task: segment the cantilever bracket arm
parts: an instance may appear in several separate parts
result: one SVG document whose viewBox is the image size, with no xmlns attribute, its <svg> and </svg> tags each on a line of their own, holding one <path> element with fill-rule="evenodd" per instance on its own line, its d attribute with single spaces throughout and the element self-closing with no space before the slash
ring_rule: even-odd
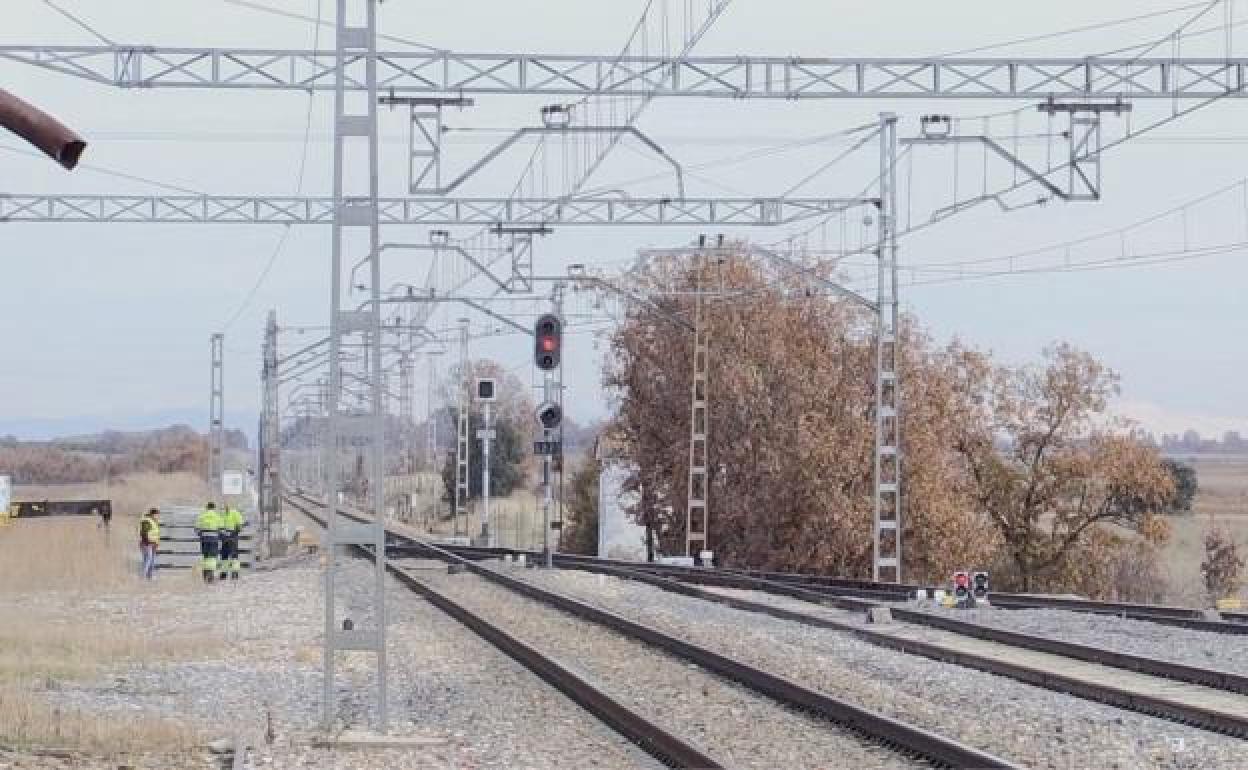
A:
<svg viewBox="0 0 1248 770">
<path fill-rule="evenodd" d="M 414 194 L 445 195 L 453 191 L 511 147 L 525 137 L 534 134 L 611 133 L 632 135 L 652 150 L 657 155 L 671 165 L 676 175 L 678 199 L 684 199 L 685 193 L 683 167 L 658 144 L 636 128 L 631 126 L 556 126 L 554 127 L 525 127 L 518 130 L 487 153 L 447 185 L 433 188 L 414 188 L 410 191 Z"/>
<path fill-rule="evenodd" d="M 769 261 L 778 263 L 840 296 L 863 306 L 873 312 L 877 310 L 876 304 L 860 294 L 840 284 L 821 275 L 811 268 L 774 251 L 756 245 L 748 244 L 739 246 L 703 247 L 689 247 L 646 249 L 639 251 L 638 267 L 651 258 L 657 256 L 689 254 L 695 252 L 706 255 L 722 254 L 729 256 L 738 255 L 742 253 L 757 255 Z"/>
<path fill-rule="evenodd" d="M 1029 165 L 1006 150 L 994 140 L 985 136 L 948 136 L 944 137 L 921 137 L 900 139 L 901 144 L 918 145 L 969 144 L 982 144 L 999 156 L 1022 171 L 1026 176 L 1043 187 L 1054 196 L 1064 201 L 1071 201 L 1071 195 L 1050 182 L 1045 175 L 1035 170 Z"/>
<path fill-rule="evenodd" d="M 380 248 L 383 252 L 390 249 L 428 251 L 439 251 L 443 250 L 457 253 L 473 266 L 478 272 L 486 277 L 503 291 L 509 291 L 508 286 L 491 272 L 489 268 L 474 257 L 465 249 L 457 245 L 447 244 L 441 245 L 408 243 L 386 242 Z"/>
<path fill-rule="evenodd" d="M 492 310 L 480 303 L 470 299 L 458 297 L 429 295 L 416 295 L 411 297 L 398 297 L 384 298 L 380 301 L 384 304 L 403 303 L 438 303 L 447 302 L 463 304 L 503 323 L 519 332 L 532 336 L 534 334 L 533 330 L 517 323 L 513 320 Z"/>
</svg>

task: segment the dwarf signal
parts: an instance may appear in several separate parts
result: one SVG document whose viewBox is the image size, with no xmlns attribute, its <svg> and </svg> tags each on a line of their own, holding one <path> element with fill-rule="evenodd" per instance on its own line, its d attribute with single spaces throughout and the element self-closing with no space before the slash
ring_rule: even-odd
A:
<svg viewBox="0 0 1248 770">
<path fill-rule="evenodd" d="M 988 572 L 982 571 L 976 571 L 972 573 L 972 595 L 976 602 L 987 602 L 989 591 L 989 576 Z"/>
<path fill-rule="evenodd" d="M 970 585 L 970 576 L 968 572 L 959 570 L 953 574 L 954 596 L 955 603 L 958 608 L 963 608 L 967 607 L 971 598 Z"/>
</svg>

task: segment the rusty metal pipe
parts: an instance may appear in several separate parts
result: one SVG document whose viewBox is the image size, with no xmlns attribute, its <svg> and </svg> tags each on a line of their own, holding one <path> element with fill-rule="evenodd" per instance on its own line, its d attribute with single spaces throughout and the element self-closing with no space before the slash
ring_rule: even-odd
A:
<svg viewBox="0 0 1248 770">
<path fill-rule="evenodd" d="M 0 89 L 0 126 L 19 135 L 68 170 L 74 169 L 87 145 L 85 141 L 55 118 L 3 89 Z"/>
</svg>

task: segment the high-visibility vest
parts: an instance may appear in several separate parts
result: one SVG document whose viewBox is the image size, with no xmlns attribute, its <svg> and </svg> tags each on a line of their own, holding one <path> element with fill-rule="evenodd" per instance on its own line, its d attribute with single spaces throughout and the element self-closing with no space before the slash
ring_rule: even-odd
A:
<svg viewBox="0 0 1248 770">
<path fill-rule="evenodd" d="M 196 521 L 195 528 L 203 532 L 210 532 L 214 533 L 220 530 L 223 525 L 222 515 L 214 509 L 205 509 L 198 517 Z"/>
<path fill-rule="evenodd" d="M 160 530 L 158 521 L 150 516 L 145 516 L 141 519 L 140 528 L 140 539 L 141 543 L 159 545 L 159 536 Z"/>
<path fill-rule="evenodd" d="M 239 510 L 231 507 L 226 510 L 223 516 L 223 529 L 238 534 L 246 523 L 243 515 Z"/>
</svg>

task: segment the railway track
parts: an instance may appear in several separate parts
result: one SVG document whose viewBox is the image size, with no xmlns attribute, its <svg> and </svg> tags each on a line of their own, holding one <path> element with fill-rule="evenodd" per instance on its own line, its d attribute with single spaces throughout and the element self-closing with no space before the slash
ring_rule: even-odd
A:
<svg viewBox="0 0 1248 770">
<path fill-rule="evenodd" d="M 708 585 L 748 588 L 752 585 L 770 593 L 785 593 L 789 590 L 779 586 L 789 586 L 808 593 L 787 593 L 798 598 L 813 598 L 812 594 L 822 594 L 839 598 L 857 598 L 886 602 L 905 602 L 922 590 L 930 596 L 933 589 L 913 584 L 895 584 L 812 575 L 743 569 L 726 569 L 629 562 L 560 554 L 561 565 L 613 566 L 667 576 Z M 1222 620 L 1208 619 L 1203 611 L 1196 608 L 1099 601 L 1060 597 L 994 592 L 991 597 L 993 606 L 1003 609 L 1057 609 L 1082 613 L 1112 616 L 1214 633 L 1248 635 L 1248 612 L 1222 612 Z M 536 557 L 536 552 L 455 546 L 450 549 L 463 556 L 483 558 L 508 553 L 523 553 Z"/>
<path fill-rule="evenodd" d="M 946 737 L 856 706 L 636 622 L 495 571 L 443 549 L 392 533 L 392 537 L 403 547 L 420 550 L 424 556 L 464 568 L 473 575 L 511 593 L 518 594 L 558 614 L 586 620 L 621 637 L 660 651 L 671 658 L 693 665 L 719 680 L 729 681 L 790 711 L 793 719 L 804 713 L 818 718 L 823 728 L 847 731 L 905 757 L 940 766 L 1000 768 L 1016 767 L 1013 763 Z M 478 627 L 493 626 L 486 638 L 497 644 L 497 639 L 507 638 L 508 654 L 516 657 L 511 650 L 525 642 L 442 590 L 419 578 L 419 573 L 400 564 L 388 564 L 391 572 L 400 582 L 417 591 L 479 633 Z M 615 723 L 610 724 L 643 747 L 654 724 L 634 711 L 627 718 L 632 726 L 627 733 Z M 546 679 L 576 700 L 581 689 L 589 685 L 563 667 L 563 678 L 573 678 L 561 688 L 559 682 Z M 662 753 L 650 752 L 673 766 L 721 766 L 711 757 L 703 755 L 697 762 L 673 760 Z M 558 665 L 529 645 L 528 657 L 544 659 L 542 664 L 520 661 L 544 678 L 548 678 L 538 669 Z M 290 503 L 317 522 L 321 519 L 308 508 L 316 501 L 291 498 Z M 616 710 L 629 711 L 623 704 L 613 701 Z M 670 709 L 664 719 L 671 722 Z M 610 697 L 600 691 L 597 697 Z"/>
<path fill-rule="evenodd" d="M 1208 669 L 1005 630 L 895 606 L 889 609 L 905 626 L 866 628 L 851 618 L 819 615 L 820 607 L 861 612 L 882 602 L 843 594 L 830 586 L 808 583 L 801 585 L 737 572 L 656 565 L 621 567 L 625 562 L 556 555 L 556 566 L 605 574 L 646 583 L 670 591 L 818 627 L 853 633 L 875 645 L 1008 677 L 1021 682 L 1236 737 L 1248 737 L 1248 677 L 1230 672 Z M 775 598 L 799 602 L 785 607 L 715 592 L 724 588 L 762 592 Z M 462 558 L 482 559 L 506 555 L 508 549 L 469 549 L 455 546 Z M 396 539 L 396 553 L 420 553 L 427 548 L 405 537 Z"/>
<path fill-rule="evenodd" d="M 603 566 L 596 568 L 581 563 L 577 568 L 646 583 L 673 592 L 821 628 L 851 633 L 877 646 L 1008 677 L 1021 682 L 1236 737 L 1248 738 L 1248 677 L 1230 672 L 1201 668 L 1042 637 L 1002 630 L 945 617 L 896 607 L 889 610 L 904 625 L 865 627 L 849 615 L 831 616 L 824 611 L 830 607 L 839 610 L 858 609 L 856 600 L 836 599 L 819 593 L 787 592 L 770 594 L 772 601 L 764 602 L 694 586 L 683 578 Z"/>
</svg>

